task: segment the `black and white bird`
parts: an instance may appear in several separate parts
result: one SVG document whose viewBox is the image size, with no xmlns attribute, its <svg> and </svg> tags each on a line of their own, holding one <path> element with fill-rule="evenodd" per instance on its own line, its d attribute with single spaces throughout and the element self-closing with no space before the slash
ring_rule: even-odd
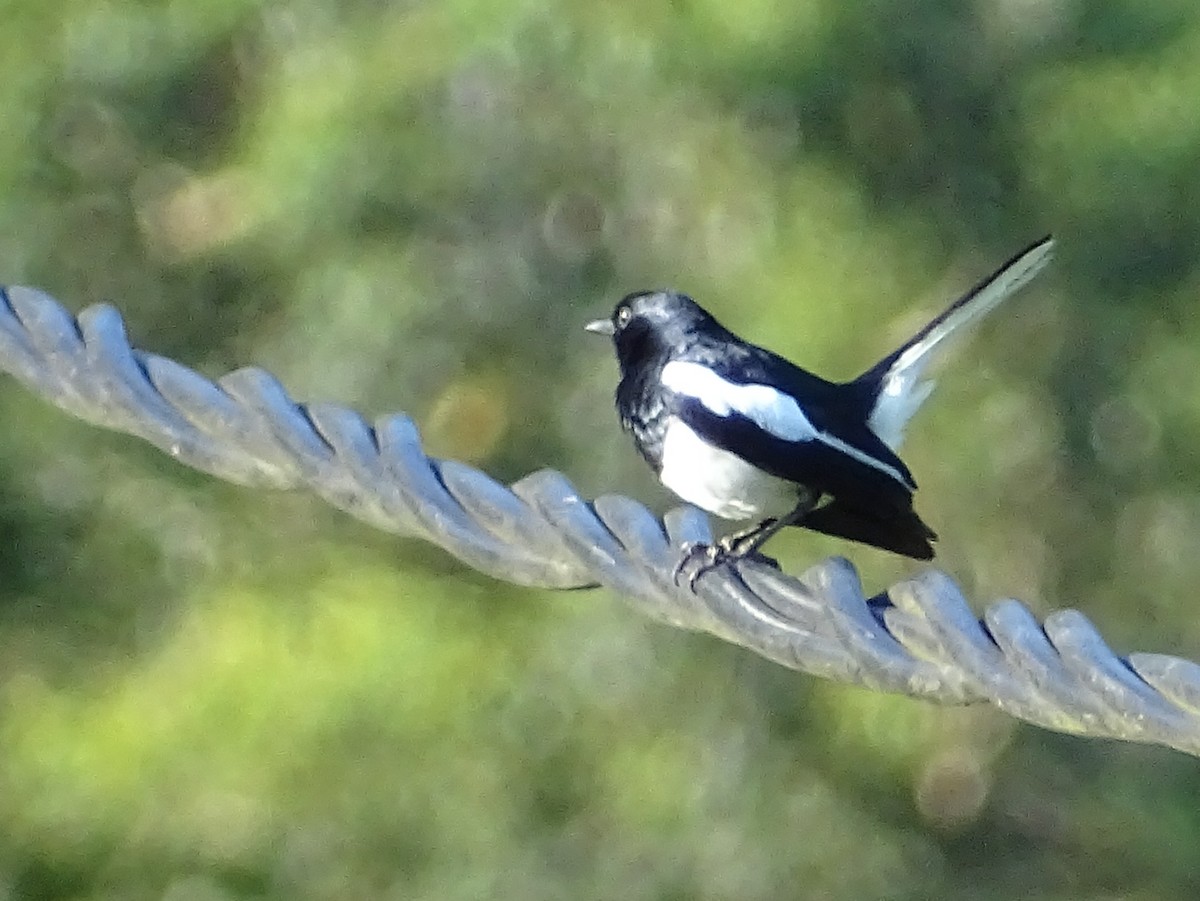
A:
<svg viewBox="0 0 1200 901">
<path fill-rule="evenodd" d="M 689 546 L 674 575 L 695 564 L 689 582 L 719 565 L 752 554 L 779 529 L 794 525 L 919 559 L 932 559 L 935 534 L 913 509 L 914 478 L 897 454 L 908 422 L 932 391 L 935 383 L 924 376 L 933 354 L 1031 281 L 1052 259 L 1054 242 L 1049 236 L 1028 247 L 961 297 L 911 339 L 851 382 L 832 383 L 734 335 L 686 295 L 666 290 L 635 292 L 619 302 L 610 318 L 587 324 L 588 331 L 612 336 L 621 372 L 615 400 L 621 423 L 665 486 L 684 500 L 727 520 L 754 520 L 756 524 L 710 545 Z"/>
</svg>

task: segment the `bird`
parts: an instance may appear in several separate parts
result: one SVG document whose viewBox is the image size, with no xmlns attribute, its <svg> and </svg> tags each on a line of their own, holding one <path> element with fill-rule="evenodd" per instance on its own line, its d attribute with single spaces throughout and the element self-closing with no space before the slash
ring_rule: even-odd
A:
<svg viewBox="0 0 1200 901">
<path fill-rule="evenodd" d="M 678 497 L 722 519 L 754 523 L 713 543 L 689 543 L 673 572 L 675 584 L 687 570 L 691 589 L 703 574 L 750 556 L 775 564 L 758 550 L 784 527 L 797 526 L 919 560 L 932 560 L 937 536 L 913 508 L 916 480 L 898 454 L 908 422 L 935 389 L 925 370 L 937 352 L 1026 285 L 1052 260 L 1055 243 L 1048 235 L 1025 248 L 961 296 L 899 347 L 850 382 L 831 382 L 731 333 L 688 295 L 667 289 L 631 292 L 616 305 L 610 317 L 587 323 L 587 331 L 611 337 L 620 372 L 614 400 L 622 427 L 663 485 Z"/>
</svg>

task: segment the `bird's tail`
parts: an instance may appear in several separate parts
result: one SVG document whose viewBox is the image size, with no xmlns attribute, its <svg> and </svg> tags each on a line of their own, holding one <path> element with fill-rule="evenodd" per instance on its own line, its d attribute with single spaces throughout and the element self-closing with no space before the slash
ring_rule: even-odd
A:
<svg viewBox="0 0 1200 901">
<path fill-rule="evenodd" d="M 797 524 L 806 529 L 862 543 L 918 560 L 928 560 L 934 557 L 932 542 L 938 538 L 912 508 L 884 513 L 877 510 L 865 511 L 836 499 L 810 512 Z"/>
<path fill-rule="evenodd" d="M 894 452 L 902 442 L 905 425 L 934 389 L 934 380 L 921 378 L 935 351 L 944 346 L 952 335 L 965 333 L 967 326 L 979 320 L 1030 282 L 1052 259 L 1054 248 L 1053 237 L 1046 236 L 1019 253 L 957 300 L 906 343 L 851 383 L 862 390 L 869 409 L 869 427 Z"/>
</svg>

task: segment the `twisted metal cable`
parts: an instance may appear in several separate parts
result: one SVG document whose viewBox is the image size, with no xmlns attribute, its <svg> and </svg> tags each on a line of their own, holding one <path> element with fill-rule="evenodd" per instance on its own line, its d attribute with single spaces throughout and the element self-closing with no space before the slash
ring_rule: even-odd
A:
<svg viewBox="0 0 1200 901">
<path fill-rule="evenodd" d="M 711 541 L 710 524 L 696 508 L 677 508 L 660 521 L 638 502 L 615 495 L 584 501 L 561 474 L 543 470 L 506 487 L 466 464 L 426 457 L 413 422 L 403 415 L 385 416 L 370 425 L 357 413 L 331 404 L 297 404 L 268 372 L 249 367 L 211 381 L 169 359 L 130 348 L 119 313 L 109 305 L 94 305 L 74 319 L 54 299 L 31 287 L 0 288 L 0 367 L 58 407 L 93 424 L 139 436 L 189 466 L 244 485 L 282 489 L 306 487 L 335 506 L 377 527 L 433 542 L 473 568 L 516 584 L 562 589 L 604 585 L 626 596 L 641 612 L 671 625 L 711 633 L 790 668 L 831 679 L 950 704 L 986 701 L 1013 716 L 1056 731 L 1165 745 L 1200 757 L 1200 665 L 1156 653 L 1116 657 L 1087 618 L 1073 609 L 1054 613 L 1041 623 L 1017 600 L 998 601 L 977 618 L 950 577 L 932 570 L 873 598 L 867 598 L 852 564 L 833 557 L 796 578 L 751 560 L 712 572 L 691 589 L 674 585 L 670 574 L 685 541 Z"/>
</svg>

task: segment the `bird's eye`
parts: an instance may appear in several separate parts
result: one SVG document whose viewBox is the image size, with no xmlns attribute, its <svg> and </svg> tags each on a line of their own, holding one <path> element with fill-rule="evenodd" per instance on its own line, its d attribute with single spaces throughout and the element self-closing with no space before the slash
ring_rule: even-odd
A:
<svg viewBox="0 0 1200 901">
<path fill-rule="evenodd" d="M 618 309 L 616 316 L 616 321 L 618 326 L 623 326 L 627 324 L 632 317 L 632 310 L 628 307 L 622 307 Z"/>
</svg>

